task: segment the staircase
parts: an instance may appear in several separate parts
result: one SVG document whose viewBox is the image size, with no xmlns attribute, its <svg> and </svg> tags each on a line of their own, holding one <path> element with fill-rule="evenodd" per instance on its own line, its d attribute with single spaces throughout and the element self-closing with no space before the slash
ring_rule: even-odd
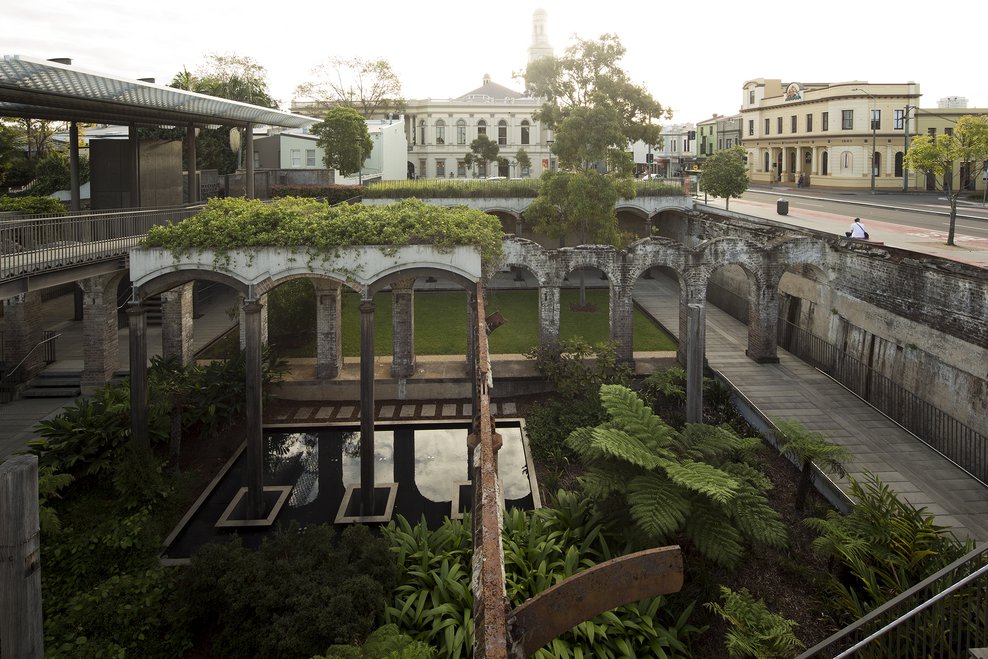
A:
<svg viewBox="0 0 988 659">
<path fill-rule="evenodd" d="M 74 398 L 81 395 L 80 372 L 46 370 L 32 379 L 21 393 L 19 398 Z"/>
</svg>

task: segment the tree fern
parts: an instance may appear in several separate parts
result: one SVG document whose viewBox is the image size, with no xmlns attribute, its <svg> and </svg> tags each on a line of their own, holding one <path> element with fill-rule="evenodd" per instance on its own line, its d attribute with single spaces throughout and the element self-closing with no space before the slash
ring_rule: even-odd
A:
<svg viewBox="0 0 988 659">
<path fill-rule="evenodd" d="M 680 486 L 704 495 L 721 504 L 727 503 L 736 495 L 739 488 L 739 482 L 720 469 L 709 464 L 690 460 L 675 462 L 666 460 L 661 462 L 661 466 L 671 481 Z"/>
<path fill-rule="evenodd" d="M 735 568 L 744 554 L 741 533 L 722 510 L 714 506 L 694 507 L 685 526 L 685 532 L 695 547 L 708 558 L 718 564 L 728 568 Z"/>
<path fill-rule="evenodd" d="M 636 478 L 629 484 L 627 500 L 632 517 L 641 530 L 656 540 L 667 540 L 676 534 L 685 524 L 691 509 L 689 499 L 682 497 L 682 490 L 657 474 L 647 474 Z"/>
<path fill-rule="evenodd" d="M 763 495 L 749 487 L 742 487 L 735 498 L 727 505 L 734 523 L 746 538 L 755 543 L 778 548 L 784 548 L 788 542 L 788 530 L 780 514 L 771 507 Z"/>
<path fill-rule="evenodd" d="M 657 451 L 668 445 L 676 432 L 649 409 L 634 391 L 619 385 L 603 385 L 600 392 L 601 402 L 604 408 L 613 421 L 615 426 L 619 427 Z"/>
<path fill-rule="evenodd" d="M 592 447 L 601 453 L 649 470 L 659 466 L 661 459 L 640 440 L 626 432 L 619 429 L 599 426 L 592 431 Z"/>
</svg>

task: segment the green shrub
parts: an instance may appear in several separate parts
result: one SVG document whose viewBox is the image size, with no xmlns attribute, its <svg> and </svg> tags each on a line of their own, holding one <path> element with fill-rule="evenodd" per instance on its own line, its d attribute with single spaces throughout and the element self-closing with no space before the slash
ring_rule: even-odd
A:
<svg viewBox="0 0 988 659">
<path fill-rule="evenodd" d="M 744 588 L 737 592 L 723 586 L 720 588 L 723 605 L 716 602 L 708 602 L 705 606 L 728 622 L 730 627 L 725 636 L 726 647 L 731 657 L 751 657 L 755 659 L 773 659 L 779 657 L 792 657 L 803 645 L 793 632 L 796 623 L 768 610 L 763 601 L 757 600 Z"/>
<path fill-rule="evenodd" d="M 359 199 L 365 190 L 364 186 L 356 185 L 273 185 L 270 194 L 272 198 L 290 197 L 315 198 L 333 205 L 355 199 Z"/>
<path fill-rule="evenodd" d="M 423 180 L 383 181 L 369 185 L 364 192 L 364 198 L 384 198 L 401 199 L 413 197 L 420 199 L 443 198 L 535 198 L 538 194 L 539 179 L 502 181 L 498 180 L 478 180 L 456 179 L 451 180 L 433 179 Z"/>
<path fill-rule="evenodd" d="M 13 212 L 26 215 L 63 213 L 66 209 L 60 200 L 51 197 L 43 196 L 5 197 L 0 196 L 0 212 Z"/>
<path fill-rule="evenodd" d="M 434 649 L 427 645 L 401 633 L 397 625 L 389 624 L 381 627 L 370 634 L 362 646 L 344 645 L 335 645 L 330 648 L 325 655 L 312 659 L 430 659 L 436 656 Z"/>
<path fill-rule="evenodd" d="M 311 525 L 303 529 L 293 525 L 267 537 L 257 551 L 244 548 L 237 542 L 206 545 L 194 555 L 191 564 L 182 578 L 183 592 L 196 628 L 213 632 L 213 651 L 216 657 L 312 657 L 334 644 L 346 645 L 363 641 L 378 624 L 395 581 L 395 567 L 386 542 L 372 536 L 365 526 L 348 527 L 337 541 L 332 525 Z"/>
</svg>

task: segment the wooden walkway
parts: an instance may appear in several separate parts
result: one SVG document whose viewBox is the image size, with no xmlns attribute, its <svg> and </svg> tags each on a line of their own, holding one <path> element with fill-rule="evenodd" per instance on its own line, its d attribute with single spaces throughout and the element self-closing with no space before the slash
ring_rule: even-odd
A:
<svg viewBox="0 0 988 659">
<path fill-rule="evenodd" d="M 778 364 L 758 364 L 745 357 L 748 327 L 708 303 L 706 307 L 706 355 L 709 366 L 732 382 L 765 416 L 798 420 L 806 426 L 845 446 L 855 457 L 847 466 L 849 475 L 861 481 L 869 471 L 875 474 L 905 500 L 918 507 L 925 507 L 937 516 L 937 523 L 951 528 L 960 539 L 971 537 L 980 542 L 988 540 L 988 489 L 944 457 L 824 374 L 781 349 Z M 677 283 L 663 276 L 652 279 L 641 279 L 636 283 L 634 300 L 673 335 L 678 337 L 679 319 L 679 289 Z M 837 479 L 837 483 L 847 492 L 848 481 Z"/>
</svg>

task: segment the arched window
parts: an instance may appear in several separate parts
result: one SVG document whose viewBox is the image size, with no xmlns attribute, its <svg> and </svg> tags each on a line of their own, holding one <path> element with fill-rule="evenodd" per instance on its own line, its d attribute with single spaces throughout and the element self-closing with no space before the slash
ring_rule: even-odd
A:
<svg viewBox="0 0 988 659">
<path fill-rule="evenodd" d="M 766 152 L 763 157 L 763 171 L 767 172 L 770 171 L 770 167 L 769 154 L 770 153 Z"/>
<path fill-rule="evenodd" d="M 456 143 L 459 145 L 466 145 L 466 120 L 461 119 L 456 122 Z"/>
<path fill-rule="evenodd" d="M 846 172 L 850 172 L 853 166 L 853 156 L 850 151 L 845 151 L 841 153 L 840 166 L 842 171 Z"/>
<path fill-rule="evenodd" d="M 435 124 L 436 138 L 436 145 L 445 145 L 445 123 L 442 119 L 438 119 Z"/>
<path fill-rule="evenodd" d="M 507 145 L 507 136 L 508 126 L 506 121 L 502 119 L 498 123 L 498 144 L 502 146 Z"/>
<path fill-rule="evenodd" d="M 425 135 L 426 133 L 426 124 L 425 120 L 420 120 L 419 125 L 419 144 L 425 145 L 426 141 Z"/>
<path fill-rule="evenodd" d="M 528 120 L 523 120 L 521 123 L 521 145 L 530 145 L 530 124 Z"/>
<path fill-rule="evenodd" d="M 904 173 L 903 170 L 903 152 L 897 152 L 895 156 L 895 177 L 902 177 Z"/>
<path fill-rule="evenodd" d="M 477 126 L 477 131 L 478 137 L 481 135 L 486 135 L 487 131 L 487 126 L 485 120 L 479 120 Z"/>
<path fill-rule="evenodd" d="M 829 151 L 823 151 L 821 159 L 821 172 L 824 176 L 828 175 L 829 159 Z"/>
<path fill-rule="evenodd" d="M 873 155 L 873 170 L 876 177 L 881 175 L 881 157 L 879 152 L 875 151 Z"/>
</svg>

